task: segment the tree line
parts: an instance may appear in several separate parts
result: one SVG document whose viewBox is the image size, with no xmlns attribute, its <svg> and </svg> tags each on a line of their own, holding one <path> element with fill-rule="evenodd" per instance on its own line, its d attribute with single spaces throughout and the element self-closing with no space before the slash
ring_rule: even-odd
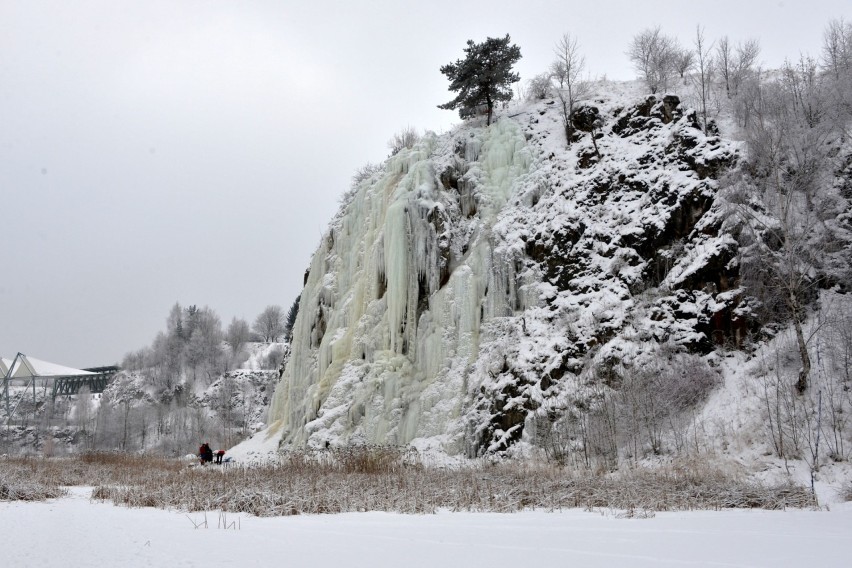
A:
<svg viewBox="0 0 852 568">
<path fill-rule="evenodd" d="M 212 308 L 193 305 L 182 307 L 178 302 L 173 305 L 166 320 L 166 329 L 158 333 L 150 346 L 128 353 L 123 359 L 122 368 L 129 371 L 149 370 L 162 378 L 161 382 L 169 385 L 183 377 L 211 380 L 220 374 L 238 367 L 249 357 L 245 347 L 251 342 L 275 343 L 283 340 L 289 341 L 298 311 L 298 297 L 287 311 L 279 305 L 269 305 L 255 318 L 251 327 L 245 319 L 233 317 L 227 328 L 223 328 L 220 317 Z"/>
<path fill-rule="evenodd" d="M 14 430 L 7 430 L 0 440 L 0 452 L 41 450 L 46 455 L 68 451 L 92 450 L 153 451 L 171 455 L 181 455 L 195 450 L 201 441 L 209 441 L 218 447 L 229 447 L 251 432 L 254 425 L 263 420 L 283 363 L 289 353 L 289 340 L 298 310 L 298 297 L 288 311 L 276 305 L 267 306 L 255 319 L 251 326 L 243 319 L 235 317 L 225 329 L 214 309 L 207 307 L 173 305 L 165 321 L 165 329 L 157 334 L 150 346 L 129 353 L 123 358 L 122 369 L 101 394 L 93 394 L 85 387 L 72 397 L 51 398 L 47 383 L 35 393 L 37 400 L 34 404 L 26 397 L 19 410 L 20 421 Z M 254 371 L 240 370 L 249 356 L 248 342 L 266 343 Z"/>
</svg>

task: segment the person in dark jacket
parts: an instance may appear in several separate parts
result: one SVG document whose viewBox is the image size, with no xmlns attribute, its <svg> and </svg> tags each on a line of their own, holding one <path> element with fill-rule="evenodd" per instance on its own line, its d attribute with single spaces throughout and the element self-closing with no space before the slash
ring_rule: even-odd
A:
<svg viewBox="0 0 852 568">
<path fill-rule="evenodd" d="M 213 461 L 213 452 L 209 445 L 206 441 L 199 449 L 199 457 L 202 465 Z"/>
</svg>

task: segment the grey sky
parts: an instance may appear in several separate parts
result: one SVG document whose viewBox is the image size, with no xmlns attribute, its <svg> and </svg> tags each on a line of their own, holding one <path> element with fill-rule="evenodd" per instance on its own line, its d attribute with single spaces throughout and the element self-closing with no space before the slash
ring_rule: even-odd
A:
<svg viewBox="0 0 852 568">
<path fill-rule="evenodd" d="M 849 1 L 525 1 L 503 2 L 419 1 L 328 2 L 175 0 L 55 2 L 0 0 L 0 354 L 10 358 L 18 351 L 66 365 L 87 366 L 118 362 L 125 353 L 151 343 L 174 302 L 212 306 L 226 325 L 234 315 L 251 321 L 267 304 L 289 305 L 301 289 L 303 271 L 356 167 L 385 158 L 387 139 L 405 125 L 442 132 L 458 121 L 455 113 L 435 108 L 452 97 L 438 67 L 460 57 L 466 40 L 511 34 L 525 56 L 517 68 L 525 80 L 547 68 L 554 43 L 565 30 L 578 36 L 590 73 L 616 79 L 634 77 L 623 51 L 632 34 L 655 24 L 689 44 L 697 22 L 705 26 L 707 38 L 761 39 L 763 65 L 773 68 L 802 51 L 818 53 L 823 26 L 832 18 L 852 19 Z"/>
</svg>

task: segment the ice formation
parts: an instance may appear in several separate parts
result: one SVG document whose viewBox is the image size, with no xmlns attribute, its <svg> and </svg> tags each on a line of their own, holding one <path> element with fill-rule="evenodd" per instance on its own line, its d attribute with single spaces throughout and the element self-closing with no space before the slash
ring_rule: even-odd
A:
<svg viewBox="0 0 852 568">
<path fill-rule="evenodd" d="M 465 139 L 458 155 L 446 146 L 454 140 L 427 134 L 418 145 L 391 158 L 383 174 L 361 183 L 314 257 L 307 280 L 294 335 L 293 353 L 273 402 L 269 418 L 282 422 L 284 440 L 317 445 L 335 438 L 401 444 L 419 438 L 449 435 L 448 443 L 460 443 L 460 406 L 468 390 L 463 377 L 478 355 L 482 321 L 512 314 L 516 303 L 508 301 L 516 280 L 511 265 L 494 255 L 492 229 L 498 214 L 507 202 L 515 182 L 526 175 L 533 159 L 518 123 L 504 120 Z M 449 160 L 460 176 L 461 191 L 448 191 L 439 180 L 439 171 Z"/>
<path fill-rule="evenodd" d="M 506 447 L 532 432 L 536 415 L 558 408 L 564 392 L 583 388 L 579 378 L 590 355 L 631 357 L 628 339 L 647 337 L 684 343 L 707 340 L 709 318 L 730 308 L 736 297 L 717 273 L 709 276 L 703 268 L 713 262 L 722 267 L 730 256 L 730 242 L 712 230 L 713 171 L 736 152 L 731 144 L 701 134 L 691 117 L 672 112 L 671 103 L 652 98 L 630 107 L 617 100 L 599 100 L 605 125 L 597 143 L 602 156 L 594 156 L 589 136 L 566 148 L 557 108 L 541 102 L 486 127 L 463 126 L 443 136 L 428 134 L 414 147 L 389 158 L 383 170 L 360 183 L 346 198 L 311 262 L 295 325 L 291 357 L 275 393 L 269 415 L 269 435 L 279 436 L 284 444 L 322 446 L 353 443 L 437 445 L 446 453 L 473 455 Z M 650 274 L 657 273 L 660 292 L 649 298 L 642 294 Z M 684 321 L 669 316 L 676 311 L 695 314 Z M 707 230 L 692 230 L 701 221 Z"/>
</svg>

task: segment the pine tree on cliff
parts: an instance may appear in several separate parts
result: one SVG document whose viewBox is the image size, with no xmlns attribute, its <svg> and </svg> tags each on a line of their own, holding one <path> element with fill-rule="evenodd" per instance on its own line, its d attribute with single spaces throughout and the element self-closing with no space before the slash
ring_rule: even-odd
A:
<svg viewBox="0 0 852 568">
<path fill-rule="evenodd" d="M 458 108 L 460 117 L 464 119 L 475 115 L 479 112 L 487 112 L 487 125 L 491 123 L 494 104 L 498 102 L 512 100 L 511 84 L 520 80 L 519 74 L 512 72 L 512 67 L 521 57 L 520 48 L 516 45 L 510 45 L 510 37 L 508 33 L 504 38 L 487 38 L 485 42 L 477 44 L 471 40 L 467 40 L 467 46 L 464 50 L 467 57 L 441 67 L 440 71 L 450 80 L 449 90 L 459 93 L 453 100 L 437 107 L 443 109 L 452 110 Z"/>
</svg>

